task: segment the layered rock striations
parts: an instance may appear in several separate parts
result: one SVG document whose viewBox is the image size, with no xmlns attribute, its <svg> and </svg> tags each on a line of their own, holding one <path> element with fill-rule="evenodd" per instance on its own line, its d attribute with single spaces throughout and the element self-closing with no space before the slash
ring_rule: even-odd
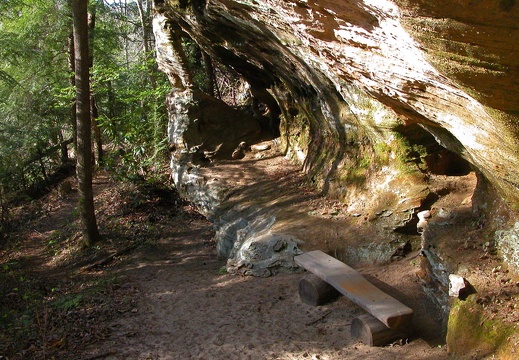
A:
<svg viewBox="0 0 519 360">
<path fill-rule="evenodd" d="M 300 164 L 309 182 L 324 194 L 341 200 L 350 214 L 349 224 L 374 227 L 374 237 L 362 243 L 351 244 L 344 238 L 334 244 L 334 255 L 346 261 L 361 261 L 370 257 L 369 250 L 384 248 L 377 260 L 389 260 L 405 243 L 425 254 L 423 279 L 434 286 L 432 293 L 445 306 L 449 273 L 456 272 L 459 261 L 447 259 L 449 227 L 465 216 L 474 219 L 474 230 L 484 227 L 489 235 L 499 229 L 499 240 L 513 230 L 519 199 L 519 7 L 514 0 L 462 0 L 458 1 L 386 0 L 243 0 L 239 1 L 223 0 L 155 0 L 154 28 L 159 68 L 169 76 L 173 89 L 167 101 L 170 114 L 169 134 L 173 176 L 179 190 L 217 224 L 220 255 L 230 259 L 230 270 L 265 276 L 284 268 L 296 267 L 290 258 L 301 249 L 326 247 L 323 238 L 321 243 L 305 238 L 305 233 L 282 221 L 283 204 L 249 198 L 231 182 L 218 180 L 212 157 L 232 161 L 230 155 L 242 141 L 251 144 L 261 141 L 265 130 L 277 140 L 286 157 Z M 208 58 L 242 79 L 252 107 L 262 104 L 270 116 L 266 126 L 264 114 L 247 107 L 232 107 L 199 89 L 185 43 L 191 42 Z M 460 178 L 475 195 L 450 203 L 443 197 L 456 187 L 442 177 Z M 418 226 L 418 212 L 429 211 L 432 217 Z M 506 251 L 517 251 L 517 245 L 506 243 Z M 441 217 L 450 211 L 452 217 Z"/>
</svg>

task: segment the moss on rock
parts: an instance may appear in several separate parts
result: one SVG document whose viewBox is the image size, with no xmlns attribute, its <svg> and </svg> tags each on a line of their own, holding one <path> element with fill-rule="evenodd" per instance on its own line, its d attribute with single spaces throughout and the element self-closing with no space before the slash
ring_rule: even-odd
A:
<svg viewBox="0 0 519 360">
<path fill-rule="evenodd" d="M 449 353 L 460 355 L 466 355 L 476 353 L 480 356 L 498 351 L 502 353 L 507 344 L 507 339 L 515 332 L 513 327 L 498 320 L 492 319 L 485 311 L 485 307 L 477 303 L 477 295 L 470 295 L 466 301 L 456 300 L 451 308 L 448 322 L 447 335 L 447 345 Z"/>
</svg>

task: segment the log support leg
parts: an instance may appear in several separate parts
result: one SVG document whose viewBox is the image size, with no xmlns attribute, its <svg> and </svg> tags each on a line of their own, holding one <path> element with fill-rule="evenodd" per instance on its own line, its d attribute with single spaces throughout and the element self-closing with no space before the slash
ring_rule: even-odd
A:
<svg viewBox="0 0 519 360">
<path fill-rule="evenodd" d="M 408 338 L 408 334 L 410 333 L 410 328 L 391 329 L 370 314 L 363 314 L 353 320 L 351 326 L 351 333 L 352 337 L 358 339 L 363 343 L 370 346 L 383 346 L 394 342 L 398 340 L 402 340 Z"/>
<path fill-rule="evenodd" d="M 299 283 L 299 292 L 300 298 L 305 304 L 313 306 L 317 306 L 325 304 L 334 300 L 338 298 L 340 294 L 334 287 L 322 280 L 317 276 L 313 274 L 309 274 L 302 278 Z"/>
</svg>

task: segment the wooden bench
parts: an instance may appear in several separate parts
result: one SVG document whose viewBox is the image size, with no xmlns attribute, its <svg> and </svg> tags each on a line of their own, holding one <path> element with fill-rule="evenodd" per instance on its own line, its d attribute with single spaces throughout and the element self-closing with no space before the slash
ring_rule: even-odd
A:
<svg viewBox="0 0 519 360">
<path fill-rule="evenodd" d="M 293 258 L 297 264 L 314 274 L 303 278 L 299 285 L 299 293 L 302 301 L 308 304 L 317 305 L 336 296 L 331 287 L 372 315 L 365 314 L 353 320 L 351 328 L 352 335 L 367 344 L 373 346 L 384 345 L 395 340 L 404 338 L 410 330 L 413 310 L 387 294 L 366 280 L 362 275 L 352 268 L 338 260 L 320 251 L 311 251 Z"/>
</svg>

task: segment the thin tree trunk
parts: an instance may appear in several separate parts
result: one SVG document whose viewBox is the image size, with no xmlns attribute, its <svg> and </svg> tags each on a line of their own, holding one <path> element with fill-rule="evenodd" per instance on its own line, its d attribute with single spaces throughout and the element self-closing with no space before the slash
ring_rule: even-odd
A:
<svg viewBox="0 0 519 360">
<path fill-rule="evenodd" d="M 215 80 L 214 70 L 211 57 L 204 51 L 202 50 L 202 56 L 206 73 L 206 84 L 208 91 L 209 95 L 213 96 L 214 98 L 215 94 L 215 83 L 214 78 Z"/>
<path fill-rule="evenodd" d="M 79 201 L 78 205 L 83 228 L 83 241 L 86 246 L 90 246 L 100 239 L 95 215 L 92 184 L 91 131 L 90 100 L 89 71 L 88 42 L 88 29 L 87 8 L 88 0 L 72 0 L 72 5 L 74 41 L 76 98 L 77 128 L 77 170 Z"/>
<path fill-rule="evenodd" d="M 151 64 L 150 57 L 149 41 L 150 41 L 149 31 L 149 27 L 147 25 L 148 14 L 144 12 L 143 4 L 143 0 L 136 0 L 139 12 L 142 29 L 143 41 L 144 57 L 148 73 L 149 81 L 152 89 L 156 89 L 156 82 L 153 69 Z"/>
<path fill-rule="evenodd" d="M 96 13 L 96 5 L 95 3 L 90 7 L 90 11 L 87 14 L 88 36 L 88 63 L 90 70 L 93 66 L 94 57 L 94 41 L 95 35 Z"/>
<path fill-rule="evenodd" d="M 113 88 L 112 81 L 108 81 L 106 85 L 107 85 L 108 107 L 108 116 L 111 122 L 111 136 L 113 136 L 116 142 L 118 149 L 120 145 L 120 140 L 118 135 L 118 123 L 114 119 L 116 115 L 116 103 L 115 94 Z"/>
<path fill-rule="evenodd" d="M 116 113 L 115 108 L 115 96 L 113 88 L 112 82 L 113 81 L 109 80 L 106 85 L 107 85 L 108 106 L 108 111 L 109 119 L 112 120 L 115 116 Z"/>
<path fill-rule="evenodd" d="M 75 66 L 74 43 L 74 35 L 72 31 L 68 38 L 68 68 L 70 75 L 69 80 L 69 84 L 71 87 L 75 87 Z M 73 136 L 73 143 L 74 153 L 77 154 L 77 134 L 76 111 L 76 105 L 75 100 L 70 108 L 70 115 L 72 124 Z"/>
<path fill-rule="evenodd" d="M 48 182 L 48 180 L 49 180 L 46 172 L 45 165 L 43 159 L 44 157 L 40 148 L 38 151 L 39 158 L 38 162 L 40 166 L 40 170 L 41 170 L 44 181 Z"/>
<path fill-rule="evenodd" d="M 94 138 L 95 149 L 96 151 L 92 153 L 92 159 L 94 165 L 97 157 L 97 164 L 100 165 L 103 160 L 103 155 L 101 133 L 97 120 L 98 116 L 98 110 L 94 92 L 92 93 L 90 95 L 90 102 L 91 120 L 92 130 Z M 88 16 L 88 30 L 89 68 L 91 69 L 94 64 L 94 41 L 95 37 L 96 15 L 96 5 L 94 4 L 91 8 L 91 10 Z"/>
<path fill-rule="evenodd" d="M 95 94 L 91 94 L 91 111 L 92 127 L 94 138 L 95 147 L 97 160 L 98 165 L 102 164 L 103 160 L 103 153 L 101 133 L 98 123 L 97 118 L 98 120 L 98 109 Z"/>
<path fill-rule="evenodd" d="M 58 138 L 60 146 L 60 157 L 61 165 L 65 165 L 68 164 L 69 160 L 67 143 L 65 141 L 63 135 L 64 134 L 60 131 L 58 134 Z"/>
</svg>

